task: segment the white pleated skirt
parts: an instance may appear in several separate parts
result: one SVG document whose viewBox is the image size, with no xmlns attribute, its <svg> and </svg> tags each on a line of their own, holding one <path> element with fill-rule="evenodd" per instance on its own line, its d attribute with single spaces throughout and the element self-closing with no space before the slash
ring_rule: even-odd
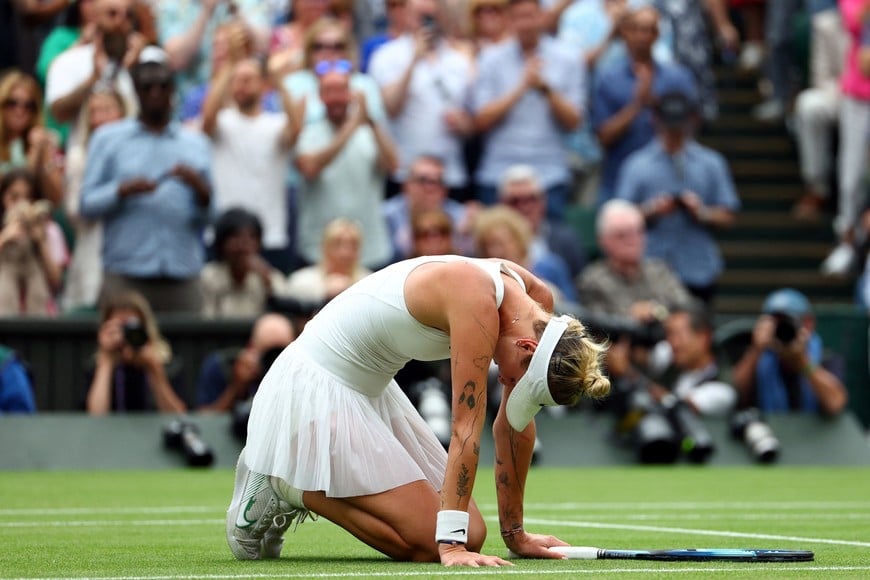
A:
<svg viewBox="0 0 870 580">
<path fill-rule="evenodd" d="M 414 481 L 428 480 L 437 491 L 441 488 L 446 467 L 447 453 L 395 381 L 390 381 L 379 396 L 368 396 L 353 389 L 348 383 L 312 361 L 294 342 L 277 359 L 264 378 L 254 399 L 248 425 L 245 459 L 250 470 L 279 477 L 300 490 L 323 491 L 330 497 L 353 497 L 380 493 Z"/>
</svg>

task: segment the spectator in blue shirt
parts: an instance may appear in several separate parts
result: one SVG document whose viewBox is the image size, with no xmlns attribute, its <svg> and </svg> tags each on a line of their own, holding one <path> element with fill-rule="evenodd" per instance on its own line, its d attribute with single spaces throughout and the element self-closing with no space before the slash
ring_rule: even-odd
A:
<svg viewBox="0 0 870 580">
<path fill-rule="evenodd" d="M 34 413 L 36 408 L 30 376 L 22 362 L 18 358 L 14 351 L 0 344 L 0 414 L 13 413 Z"/>
<path fill-rule="evenodd" d="M 653 48 L 658 37 L 658 12 L 649 5 L 630 12 L 623 21 L 622 33 L 628 54 L 597 68 L 592 93 L 592 124 L 604 152 L 601 183 L 598 199 L 598 207 L 615 196 L 616 181 L 623 163 L 629 155 L 650 142 L 655 136 L 651 107 L 654 96 L 672 90 L 677 90 L 694 95 L 696 91 L 694 80 L 688 69 L 676 64 L 661 62 L 654 57 Z"/>
<path fill-rule="evenodd" d="M 202 300 L 199 283 L 199 275 L 204 263 L 204 250 L 200 234 L 208 216 L 211 195 L 209 143 L 204 136 L 182 128 L 177 122 L 171 121 L 173 89 L 173 77 L 164 52 L 157 47 L 147 47 L 132 72 L 141 107 L 139 117 L 107 125 L 96 132 L 91 143 L 81 195 L 81 215 L 87 218 L 101 218 L 104 224 L 103 261 L 105 273 L 102 294 L 131 289 L 141 292 L 156 312 L 177 311 L 200 312 Z"/>
<path fill-rule="evenodd" d="M 839 414 L 847 404 L 848 394 L 841 380 L 832 372 L 823 367 L 823 342 L 815 330 L 815 318 L 809 301 L 805 295 L 791 288 L 785 288 L 774 291 L 766 298 L 759 318 L 753 330 L 751 344 L 735 366 L 733 373 L 733 383 L 740 393 L 743 406 L 756 406 L 764 413 L 800 412 L 821 414 L 831 416 Z"/>
<path fill-rule="evenodd" d="M 582 122 L 586 99 L 584 68 L 578 55 L 557 40 L 545 34 L 542 9 L 537 0 L 510 0 L 508 9 L 509 19 L 515 38 L 495 45 L 482 52 L 478 64 L 478 78 L 473 88 L 472 105 L 476 129 L 484 134 L 483 152 L 476 174 L 478 200 L 490 206 L 498 200 L 498 187 L 502 174 L 513 165 L 524 162 L 535 167 L 547 192 L 547 214 L 550 219 L 562 221 L 569 201 L 569 189 L 571 178 L 564 141 L 569 132 L 578 128 Z"/>
<path fill-rule="evenodd" d="M 648 223 L 647 255 L 659 258 L 668 263 L 689 291 L 709 305 L 715 293 L 717 279 L 725 266 L 712 232 L 713 228 L 726 228 L 732 225 L 740 204 L 728 166 L 720 154 L 696 142 L 691 134 L 700 114 L 694 97 L 678 92 L 668 92 L 655 101 L 656 139 L 629 157 L 621 170 L 616 192 L 618 197 L 639 205 Z"/>
</svg>

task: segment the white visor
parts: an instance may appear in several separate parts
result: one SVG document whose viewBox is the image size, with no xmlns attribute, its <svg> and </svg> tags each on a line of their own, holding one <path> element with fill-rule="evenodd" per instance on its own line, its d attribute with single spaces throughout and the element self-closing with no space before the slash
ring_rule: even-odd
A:
<svg viewBox="0 0 870 580">
<path fill-rule="evenodd" d="M 548 370 L 551 357 L 555 348 L 568 326 L 569 322 L 573 320 L 570 316 L 564 315 L 550 319 L 533 354 L 528 368 L 516 385 L 509 396 L 506 406 L 507 418 L 512 428 L 517 431 L 523 431 L 543 406 L 557 406 L 551 394 L 547 381 Z"/>
</svg>

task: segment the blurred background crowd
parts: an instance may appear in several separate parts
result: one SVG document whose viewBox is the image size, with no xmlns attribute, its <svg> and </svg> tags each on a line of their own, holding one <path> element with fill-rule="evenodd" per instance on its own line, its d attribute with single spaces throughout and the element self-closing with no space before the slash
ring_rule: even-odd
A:
<svg viewBox="0 0 870 580">
<path fill-rule="evenodd" d="M 254 390 L 263 356 L 293 339 L 307 315 L 367 273 L 408 257 L 449 253 L 512 259 L 548 282 L 562 307 L 591 319 L 612 337 L 610 372 L 660 399 L 677 392 L 695 411 L 725 414 L 742 405 L 837 414 L 846 404 L 845 388 L 824 358 L 807 296 L 788 288 L 767 297 L 745 355 L 724 380 L 709 357 L 719 282 L 725 267 L 717 235 L 735 224 L 742 200 L 725 156 L 696 138 L 720 116 L 716 69 L 755 71 L 762 100 L 751 112 L 758 122 L 786 126 L 797 148 L 804 191 L 791 211 L 800 220 L 827 220 L 837 239 L 818 265 L 823 275 L 854 279 L 855 302 L 870 306 L 867 263 L 870 223 L 866 178 L 870 132 L 870 0 L 8 0 L 0 6 L 0 317 L 59 317 L 100 311 L 100 326 L 82 407 L 92 412 L 146 408 L 180 412 L 189 406 L 174 391 L 170 346 L 161 339 L 156 320 L 168 314 L 257 320 L 248 345 L 201 362 L 196 406 L 226 411 Z M 415 383 L 444 372 L 426 368 L 413 376 Z M 658 378 L 665 367 L 676 367 L 673 382 Z M 275 319 L 275 310 L 298 315 Z"/>
</svg>

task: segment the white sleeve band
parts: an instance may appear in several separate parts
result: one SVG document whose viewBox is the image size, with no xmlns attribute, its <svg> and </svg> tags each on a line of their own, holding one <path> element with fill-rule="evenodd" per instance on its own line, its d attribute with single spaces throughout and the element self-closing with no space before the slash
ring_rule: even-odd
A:
<svg viewBox="0 0 870 580">
<path fill-rule="evenodd" d="M 469 515 L 468 512 L 456 510 L 442 510 L 437 513 L 436 536 L 436 542 L 442 543 L 459 543 L 466 544 L 468 536 Z"/>
</svg>

